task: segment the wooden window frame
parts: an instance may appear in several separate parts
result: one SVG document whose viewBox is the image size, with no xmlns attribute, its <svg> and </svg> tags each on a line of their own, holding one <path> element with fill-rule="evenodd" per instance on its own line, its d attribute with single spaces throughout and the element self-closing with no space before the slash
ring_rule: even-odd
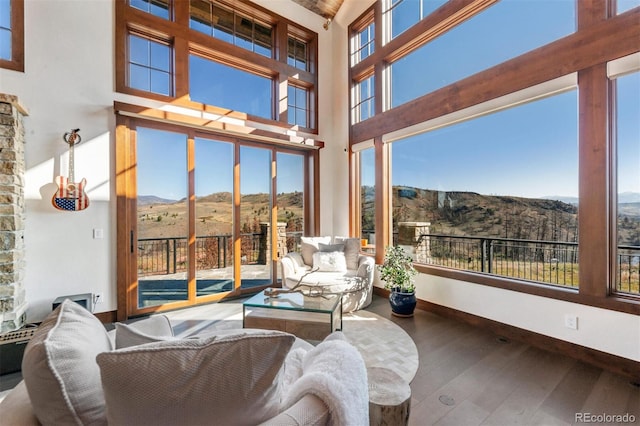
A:
<svg viewBox="0 0 640 426">
<path fill-rule="evenodd" d="M 416 268 L 422 273 L 628 313 L 640 314 L 640 297 L 617 294 L 611 291 L 611 283 L 615 242 L 611 211 L 616 196 L 612 184 L 612 144 L 609 132 L 611 124 L 610 88 L 605 65 L 611 61 L 640 51 L 640 27 L 636 24 L 640 18 L 640 6 L 615 16 L 608 0 L 576 1 L 578 25 L 574 33 L 425 95 L 383 113 L 381 100 L 376 99 L 376 115 L 365 122 L 352 124 L 350 128 L 350 147 L 368 140 L 378 140 L 384 135 L 402 130 L 569 74 L 577 73 L 579 92 L 579 217 L 580 253 L 579 290 L 559 288 L 547 285 L 433 266 L 416 264 Z M 352 82 L 373 69 L 376 74 L 376 97 L 385 90 L 382 75 L 386 63 L 396 60 L 426 43 L 438 35 L 492 5 L 495 0 L 452 0 L 383 46 L 378 41 L 382 33 L 382 6 L 380 0 L 373 6 L 376 23 L 376 48 L 373 54 L 350 68 L 349 77 Z M 377 248 L 382 248 L 391 243 L 390 224 L 388 153 L 381 141 L 376 143 L 376 199 L 377 204 L 376 236 Z M 358 194 L 354 185 L 357 181 L 354 172 L 357 168 L 351 165 L 352 215 L 354 224 Z"/>
<path fill-rule="evenodd" d="M 273 30 L 273 53 L 271 58 L 210 36 L 189 27 L 190 13 L 190 1 L 171 1 L 173 20 L 166 20 L 129 6 L 127 0 L 116 0 L 115 56 L 115 86 L 117 92 L 187 107 L 199 111 L 209 111 L 222 114 L 231 118 L 266 124 L 284 129 L 290 130 L 286 115 L 279 111 L 281 83 L 290 80 L 296 80 L 298 85 L 310 88 L 311 127 L 297 130 L 305 133 L 318 134 L 318 112 L 317 95 L 319 91 L 317 69 L 318 34 L 267 10 L 244 0 L 231 1 L 215 0 L 222 6 L 252 17 L 259 22 L 271 23 Z M 209 105 L 189 100 L 189 55 L 193 52 L 212 60 L 222 61 L 244 71 L 262 75 L 267 75 L 272 79 L 274 86 L 272 105 L 275 119 L 267 119 L 237 111 L 228 110 L 215 105 Z M 173 47 L 174 65 L 174 92 L 172 96 L 165 96 L 128 87 L 127 64 L 127 39 L 129 31 L 139 32 L 171 43 Z M 287 38 L 289 34 L 307 42 L 309 66 L 309 72 L 287 64 Z"/>
<path fill-rule="evenodd" d="M 11 48 L 12 56 L 11 60 L 6 60 L 0 59 L 0 68 L 23 72 L 25 71 L 24 54 L 24 0 L 10 0 L 11 20 Z"/>
</svg>

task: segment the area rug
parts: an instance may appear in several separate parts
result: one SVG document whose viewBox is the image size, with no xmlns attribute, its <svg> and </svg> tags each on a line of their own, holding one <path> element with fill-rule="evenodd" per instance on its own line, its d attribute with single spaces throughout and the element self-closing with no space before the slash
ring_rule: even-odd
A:
<svg viewBox="0 0 640 426">
<path fill-rule="evenodd" d="M 416 346 L 410 336 L 399 326 L 391 321 L 376 314 L 365 310 L 343 314 L 343 332 L 348 339 L 359 351 L 363 357 L 367 368 L 382 367 L 394 370 L 407 382 L 411 382 L 418 368 L 418 352 Z M 166 314 L 170 319 L 177 336 L 186 337 L 218 330 L 242 329 L 242 303 L 220 303 L 171 312 Z"/>
</svg>

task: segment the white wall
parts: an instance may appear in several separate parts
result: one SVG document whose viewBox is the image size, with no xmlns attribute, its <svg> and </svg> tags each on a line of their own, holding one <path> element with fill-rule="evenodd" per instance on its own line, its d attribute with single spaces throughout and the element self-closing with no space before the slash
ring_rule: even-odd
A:
<svg viewBox="0 0 640 426">
<path fill-rule="evenodd" d="M 25 122 L 26 142 L 25 153 L 27 170 L 25 180 L 26 215 L 25 230 L 25 257 L 26 269 L 24 277 L 29 307 L 27 321 L 38 321 L 51 310 L 51 303 L 57 296 L 98 291 L 105 295 L 105 302 L 97 307 L 96 311 L 116 310 L 115 265 L 115 205 L 112 185 L 114 116 L 112 111 L 114 70 L 113 61 L 113 2 L 106 0 L 95 1 L 25 1 L 25 73 L 0 70 L 0 92 L 16 95 L 29 112 Z M 87 178 L 87 192 L 91 205 L 87 210 L 79 212 L 60 212 L 50 206 L 55 187 L 52 183 L 56 175 L 67 174 L 67 146 L 62 139 L 63 133 L 73 128 L 81 128 L 82 142 L 75 149 L 75 178 Z M 92 239 L 93 228 L 103 229 L 104 239 Z"/>
<path fill-rule="evenodd" d="M 26 138 L 26 166 L 25 189 L 27 214 L 25 227 L 26 261 L 25 282 L 29 304 L 28 321 L 39 321 L 51 310 L 51 302 L 58 296 L 85 292 L 104 293 L 105 301 L 96 307 L 96 312 L 116 310 L 116 232 L 114 184 L 114 136 L 115 120 L 112 108 L 114 99 L 132 102 L 135 98 L 114 93 L 114 3 L 110 0 L 75 1 L 71 0 L 41 1 L 27 0 L 25 6 L 25 73 L 0 69 L 0 92 L 17 95 L 30 114 L 25 120 Z M 420 276 L 418 280 L 418 298 L 635 360 L 640 360 L 640 318 L 636 316 L 429 276 Z M 321 234 L 346 234 L 348 230 L 348 168 L 345 150 L 348 143 L 348 84 L 347 25 L 371 4 L 374 0 L 346 0 L 328 31 L 322 29 L 323 19 L 286 0 L 260 0 L 258 3 L 317 32 L 319 36 L 320 77 L 319 138 L 327 143 L 321 153 Z M 67 173 L 67 147 L 61 138 L 63 133 L 76 127 L 81 129 L 82 143 L 76 148 L 75 177 L 87 179 L 91 206 L 83 212 L 59 212 L 49 205 L 55 188 L 52 184 L 55 175 Z M 573 313 L 579 316 L 579 329 L 575 331 L 563 328 L 564 313 Z M 93 228 L 104 229 L 104 239 L 93 239 Z"/>
<path fill-rule="evenodd" d="M 613 311 L 491 287 L 429 275 L 419 274 L 416 281 L 416 294 L 418 298 L 495 321 L 508 324 L 537 333 L 638 361 L 640 361 L 640 316 Z M 578 319 L 578 330 L 565 327 L 565 314 L 577 315 Z"/>
</svg>

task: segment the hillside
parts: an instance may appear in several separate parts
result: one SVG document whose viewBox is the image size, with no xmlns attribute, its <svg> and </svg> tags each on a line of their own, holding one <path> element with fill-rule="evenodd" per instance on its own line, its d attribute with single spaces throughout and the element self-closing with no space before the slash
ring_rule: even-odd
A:
<svg viewBox="0 0 640 426">
<path fill-rule="evenodd" d="M 431 233 L 482 236 L 537 240 L 577 242 L 577 206 L 558 200 L 488 195 L 458 191 L 440 191 L 409 187 L 394 187 L 392 199 L 394 225 L 399 221 L 425 221 L 431 223 Z M 187 205 L 185 200 L 166 200 L 152 196 L 140 196 L 138 207 L 138 238 L 179 237 L 187 234 Z M 232 229 L 232 193 L 220 192 L 196 198 L 196 232 L 197 236 L 208 235 L 230 234 Z M 269 220 L 269 194 L 248 194 L 241 197 L 241 233 L 259 232 L 259 223 Z M 619 244 L 640 245 L 640 203 L 621 203 L 618 207 L 620 217 L 619 224 Z M 299 192 L 277 194 L 279 221 L 289 223 L 288 230 L 301 230 L 303 219 L 303 194 Z M 372 187 L 363 187 L 363 230 L 373 230 L 374 191 Z"/>
<path fill-rule="evenodd" d="M 187 235 L 187 204 L 185 199 L 179 200 L 169 200 L 147 195 L 138 197 L 137 215 L 138 219 L 138 238 L 156 238 L 183 237 Z M 228 192 L 220 192 L 202 196 L 196 198 L 196 236 L 232 234 L 232 194 Z M 260 224 L 269 220 L 269 194 L 248 194 L 241 197 L 241 233 L 259 232 Z M 290 229 L 296 230 L 302 229 L 303 197 L 301 192 L 278 194 L 279 221 L 291 223 Z"/>
<path fill-rule="evenodd" d="M 393 187 L 393 221 L 426 221 L 432 223 L 431 232 L 436 233 L 464 235 L 491 236 L 509 238 L 545 240 L 576 241 L 577 229 L 577 207 L 557 200 L 533 199 L 519 197 L 483 195 L 471 192 L 452 191 L 448 192 L 416 188 Z"/>
</svg>

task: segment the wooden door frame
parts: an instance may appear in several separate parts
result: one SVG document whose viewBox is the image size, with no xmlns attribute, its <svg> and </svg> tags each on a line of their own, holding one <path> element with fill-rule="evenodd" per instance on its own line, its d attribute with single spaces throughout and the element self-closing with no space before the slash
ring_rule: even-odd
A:
<svg viewBox="0 0 640 426">
<path fill-rule="evenodd" d="M 115 173 L 117 236 L 116 248 L 117 274 L 117 302 L 116 321 L 123 321 L 130 317 L 186 307 L 201 303 L 216 302 L 226 297 L 240 296 L 262 287 L 241 290 L 240 256 L 240 159 L 239 152 L 241 146 L 255 146 L 270 150 L 272 157 L 272 168 L 275 168 L 277 152 L 299 153 L 303 155 L 305 167 L 304 172 L 304 216 L 305 224 L 312 220 L 314 224 L 319 223 L 318 200 L 320 191 L 310 189 L 319 187 L 319 167 L 315 167 L 310 172 L 309 161 L 317 162 L 318 156 L 317 147 L 299 149 L 247 139 L 236 138 L 201 129 L 137 117 L 116 114 Z M 189 145 L 193 146 L 196 137 L 204 137 L 234 144 L 233 185 L 233 204 L 234 290 L 213 295 L 196 297 L 195 280 L 195 264 L 190 262 L 187 281 L 189 297 L 185 300 L 141 309 L 137 307 L 137 254 L 135 249 L 137 238 L 137 202 L 136 147 L 137 127 L 144 127 L 184 134 Z M 189 191 L 188 206 L 190 212 L 195 208 L 194 188 L 195 184 L 195 160 L 192 148 L 187 159 L 187 167 Z M 195 219 L 189 214 L 188 249 L 189 256 L 192 260 L 195 255 Z M 276 175 L 273 171 L 271 181 L 273 210 L 271 219 L 272 227 L 277 223 L 277 212 L 275 200 Z M 277 285 L 277 252 L 272 249 L 272 281 L 271 285 Z M 277 235 L 272 231 L 272 248 Z"/>
</svg>

